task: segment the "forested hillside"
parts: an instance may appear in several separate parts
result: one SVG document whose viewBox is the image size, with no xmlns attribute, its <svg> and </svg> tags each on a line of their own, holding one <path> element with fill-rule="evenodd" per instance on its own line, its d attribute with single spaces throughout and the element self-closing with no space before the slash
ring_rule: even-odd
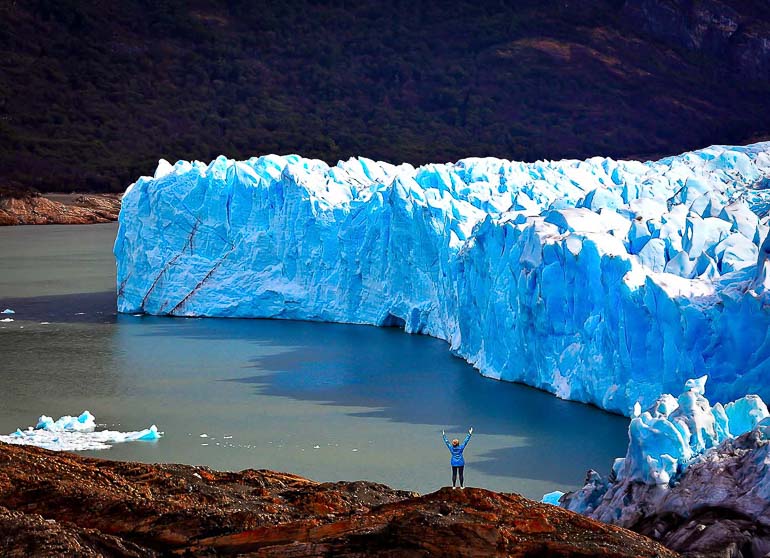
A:
<svg viewBox="0 0 770 558">
<path fill-rule="evenodd" d="M 493 156 L 525 160 L 602 155 L 643 158 L 671 154 L 713 143 L 742 143 L 770 137 L 770 10 L 766 1 L 630 0 L 454 2 L 297 1 L 289 2 L 142 0 L 107 2 L 64 0 L 0 1 L 0 187 L 51 190 L 120 191 L 141 174 L 151 174 L 159 158 L 209 160 L 219 154 L 240 158 L 271 152 L 294 152 L 331 161 L 358 155 L 395 162 L 447 161 L 469 156 Z"/>
</svg>

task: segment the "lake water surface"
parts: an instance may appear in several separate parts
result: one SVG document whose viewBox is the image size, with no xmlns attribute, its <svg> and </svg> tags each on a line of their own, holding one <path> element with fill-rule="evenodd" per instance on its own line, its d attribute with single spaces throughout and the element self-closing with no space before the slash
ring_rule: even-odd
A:
<svg viewBox="0 0 770 558">
<path fill-rule="evenodd" d="M 0 308 L 15 309 L 14 322 L 0 324 L 0 434 L 35 424 L 38 415 L 76 414 L 87 408 L 107 427 L 134 431 L 155 423 L 166 435 L 157 442 L 117 445 L 107 451 L 82 453 L 112 459 L 203 464 L 219 469 L 267 468 L 296 473 L 321 481 L 367 479 L 426 493 L 450 482 L 449 455 L 440 438 L 442 428 L 460 438 L 471 424 L 476 432 L 466 451 L 466 484 L 537 497 L 551 490 L 577 488 L 589 467 L 606 473 L 614 457 L 625 454 L 627 420 L 578 403 L 566 402 L 532 388 L 483 378 L 467 363 L 450 355 L 446 342 L 376 327 L 263 320 L 190 319 L 121 315 L 115 314 L 115 265 L 111 250 L 118 225 L 0 227 Z"/>
</svg>

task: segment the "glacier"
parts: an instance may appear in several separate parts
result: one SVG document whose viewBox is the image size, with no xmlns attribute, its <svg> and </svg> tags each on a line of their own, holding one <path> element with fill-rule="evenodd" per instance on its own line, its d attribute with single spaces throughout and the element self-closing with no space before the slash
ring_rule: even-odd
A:
<svg viewBox="0 0 770 558">
<path fill-rule="evenodd" d="M 107 430 L 96 431 L 95 417 L 86 409 L 78 416 L 65 415 L 56 420 L 49 416 L 43 415 L 39 418 L 35 427 L 29 427 L 24 430 L 18 429 L 14 432 L 5 436 L 0 436 L 0 442 L 18 445 L 31 445 L 54 451 L 81 451 L 110 449 L 112 444 L 136 441 L 156 441 L 164 434 L 154 425 L 139 431 L 124 432 Z"/>
<path fill-rule="evenodd" d="M 748 395 L 725 405 L 717 403 L 712 406 L 704 396 L 706 376 L 686 382 L 684 393 L 676 398 L 669 394 L 661 395 L 644 413 L 637 407 L 629 426 L 629 446 L 625 457 L 616 459 L 606 477 L 589 470 L 584 487 L 566 494 L 556 491 L 544 495 L 543 501 L 651 536 L 674 550 L 731 556 L 765 556 L 770 550 L 770 531 L 766 528 L 770 510 L 770 414 L 764 401 L 756 395 Z"/>
<path fill-rule="evenodd" d="M 238 162 L 221 156 L 210 163 L 161 161 L 153 177 L 141 177 L 124 193 L 116 243 L 118 311 L 137 314 L 297 319 L 397 327 L 447 340 L 451 350 L 489 377 L 528 384 L 566 398 L 631 416 L 635 403 L 646 409 L 661 393 L 675 391 L 689 379 L 709 374 L 708 398 L 725 403 L 752 392 L 770 398 L 770 244 L 767 215 L 770 208 L 770 142 L 744 146 L 715 146 L 656 161 L 618 161 L 607 158 L 527 163 L 480 157 L 418 167 L 355 158 L 333 165 L 295 155 L 268 155 Z"/>
</svg>

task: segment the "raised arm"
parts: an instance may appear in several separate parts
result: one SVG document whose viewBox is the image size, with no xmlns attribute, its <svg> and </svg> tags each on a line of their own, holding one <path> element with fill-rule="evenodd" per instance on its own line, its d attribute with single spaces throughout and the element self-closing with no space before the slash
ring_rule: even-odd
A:
<svg viewBox="0 0 770 558">
<path fill-rule="evenodd" d="M 449 441 L 446 436 L 444 431 L 442 431 L 442 437 L 447 447 L 451 452 L 451 445 Z"/>
<path fill-rule="evenodd" d="M 461 450 L 462 448 L 463 450 L 471 438 L 473 430 L 471 426 L 468 433 L 463 441 L 460 445 Z"/>
</svg>

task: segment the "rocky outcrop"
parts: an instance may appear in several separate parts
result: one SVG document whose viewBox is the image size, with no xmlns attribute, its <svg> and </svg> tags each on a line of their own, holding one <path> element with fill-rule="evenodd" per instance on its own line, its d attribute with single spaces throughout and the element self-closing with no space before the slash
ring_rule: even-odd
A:
<svg viewBox="0 0 770 558">
<path fill-rule="evenodd" d="M 49 224 L 81 224 L 104 223 L 117 220 L 121 205 L 120 196 L 108 194 L 102 195 L 85 194 L 79 195 L 59 195 L 53 194 L 46 197 L 29 195 L 21 197 L 0 196 L 0 225 Z"/>
<path fill-rule="evenodd" d="M 202 467 L 179 465 L 152 465 L 91 459 L 34 448 L 0 444 L 0 555 L 7 556 L 59 555 L 78 556 L 153 556 L 171 553 L 201 556 L 242 555 L 265 557 L 382 556 L 560 556 L 667 557 L 676 555 L 643 536 L 513 494 L 500 494 L 481 489 L 452 490 L 447 488 L 422 496 L 369 482 L 317 483 L 297 476 L 263 470 L 249 470 L 238 473 L 218 472 Z"/>
<path fill-rule="evenodd" d="M 770 551 L 770 495 L 767 488 L 770 475 L 770 446 L 758 429 L 724 443 L 698 460 L 672 485 L 653 485 L 635 482 L 601 487 L 602 479 L 594 473 L 582 491 L 585 496 L 594 486 L 596 508 L 588 514 L 593 518 L 600 518 L 651 537 L 671 548 L 693 557 L 726 558 L 747 558 L 767 556 Z"/>
<path fill-rule="evenodd" d="M 690 0 L 627 0 L 621 13 L 627 25 L 669 45 L 720 57 L 728 61 L 747 78 L 766 81 L 770 76 L 770 29 L 764 17 L 756 17 L 770 12 L 766 3 L 752 1 L 716 0 L 703 0 L 695 3 Z"/>
<path fill-rule="evenodd" d="M 80 528 L 73 524 L 46 519 L 42 515 L 11 511 L 0 506 L 0 551 L 5 558 L 26 558 L 32 556 L 73 556 L 94 558 L 108 556 L 138 557 L 147 555 L 147 551 L 140 546 L 126 541 L 114 536 L 105 534 L 97 530 Z"/>
</svg>

